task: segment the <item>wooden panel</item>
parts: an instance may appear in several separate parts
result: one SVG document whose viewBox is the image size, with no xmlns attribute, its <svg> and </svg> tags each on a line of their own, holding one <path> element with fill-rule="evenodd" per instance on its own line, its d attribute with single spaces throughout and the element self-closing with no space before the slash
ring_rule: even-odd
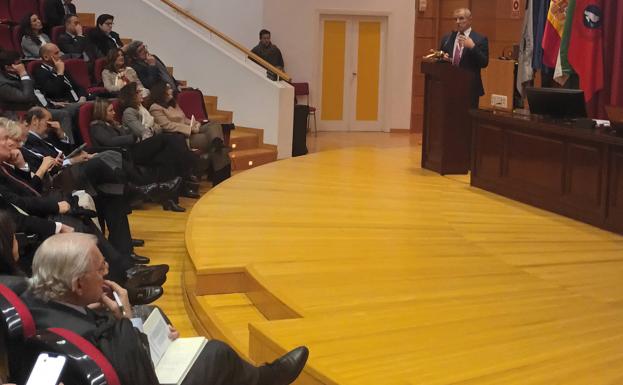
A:
<svg viewBox="0 0 623 385">
<path fill-rule="evenodd" d="M 494 59 L 490 59 L 488 67 L 482 70 L 482 79 L 485 92 L 484 96 L 480 98 L 480 108 L 490 109 L 493 108 L 508 111 L 512 111 L 513 104 L 514 84 L 514 71 L 515 65 L 513 61 Z M 507 107 L 492 106 L 492 95 L 507 96 Z"/>
<path fill-rule="evenodd" d="M 415 22 L 416 29 L 415 33 L 417 37 L 423 37 L 434 38 L 435 34 L 434 19 L 420 18 Z"/>
<path fill-rule="evenodd" d="M 558 196 L 562 195 L 564 143 L 562 141 L 541 136 L 511 131 L 507 133 L 508 158 L 505 172 L 505 176 L 524 186 L 528 186 L 535 191 L 544 190 L 548 193 Z"/>
<path fill-rule="evenodd" d="M 424 113 L 424 98 L 423 96 L 419 96 L 414 98 L 414 113 L 417 115 L 423 115 Z"/>
<path fill-rule="evenodd" d="M 418 38 L 414 48 L 415 50 L 414 55 L 421 58 L 423 56 L 429 53 L 429 50 L 437 48 L 437 44 L 434 39 L 430 38 Z M 417 67 L 418 69 L 418 74 L 419 72 L 419 67 Z"/>
<path fill-rule="evenodd" d="M 495 24 L 495 41 L 507 41 L 518 43 L 521 37 L 521 29 L 523 21 L 521 20 L 503 19 L 498 19 Z"/>
<path fill-rule="evenodd" d="M 623 233 L 623 149 L 617 149 L 619 150 L 612 151 L 610 155 L 609 197 L 607 219 L 608 223 L 619 233 Z"/>
<path fill-rule="evenodd" d="M 476 147 L 478 151 L 476 155 L 477 171 L 479 177 L 486 178 L 500 178 L 502 170 L 502 160 L 504 148 L 504 142 L 503 131 L 499 128 L 492 126 L 483 124 L 478 126 L 475 133 Z"/>
<path fill-rule="evenodd" d="M 603 176 L 601 171 L 605 169 L 602 163 L 603 154 L 601 146 L 587 144 L 569 143 L 567 147 L 567 153 L 566 164 L 567 170 L 565 192 L 565 198 L 576 203 L 581 207 L 590 206 L 598 207 L 602 205 L 602 188 Z"/>
<path fill-rule="evenodd" d="M 443 0 L 440 5 L 441 5 L 440 10 L 440 16 L 449 18 L 453 16 L 454 9 L 463 8 L 469 8 L 470 4 L 470 0 Z"/>
<path fill-rule="evenodd" d="M 381 47 L 381 22 L 358 22 L 359 34 L 357 66 L 356 115 L 356 121 L 378 121 L 379 94 L 380 61 Z"/>
</svg>

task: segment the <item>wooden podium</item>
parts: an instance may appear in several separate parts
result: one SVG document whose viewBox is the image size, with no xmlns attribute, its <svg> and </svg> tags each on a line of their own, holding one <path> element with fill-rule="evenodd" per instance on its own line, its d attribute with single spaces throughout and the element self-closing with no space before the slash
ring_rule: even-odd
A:
<svg viewBox="0 0 623 385">
<path fill-rule="evenodd" d="M 423 61 L 421 65 L 421 72 L 425 74 L 424 122 L 423 127 L 422 168 L 430 169 L 441 174 L 466 174 L 470 168 L 471 136 L 471 119 L 468 113 L 470 106 L 470 90 L 474 75 L 468 71 L 461 69 L 446 62 L 429 62 Z"/>
</svg>

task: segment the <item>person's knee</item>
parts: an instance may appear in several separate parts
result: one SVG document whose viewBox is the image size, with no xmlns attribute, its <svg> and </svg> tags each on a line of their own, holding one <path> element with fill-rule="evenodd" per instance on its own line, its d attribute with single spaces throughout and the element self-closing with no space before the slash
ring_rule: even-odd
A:
<svg viewBox="0 0 623 385">
<path fill-rule="evenodd" d="M 237 353 L 227 344 L 219 340 L 210 340 L 206 345 L 205 349 L 210 353 L 211 359 L 218 362 L 222 362 L 229 361 L 234 358 L 237 357 Z"/>
</svg>

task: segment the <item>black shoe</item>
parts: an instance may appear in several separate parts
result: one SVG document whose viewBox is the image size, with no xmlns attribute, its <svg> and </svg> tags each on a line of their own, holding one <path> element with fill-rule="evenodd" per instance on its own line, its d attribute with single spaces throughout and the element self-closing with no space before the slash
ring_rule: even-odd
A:
<svg viewBox="0 0 623 385">
<path fill-rule="evenodd" d="M 180 192 L 180 196 L 196 199 L 200 198 L 201 195 L 198 193 L 198 189 L 194 188 L 189 184 L 185 183 Z"/>
<path fill-rule="evenodd" d="M 128 288 L 128 294 L 129 300 L 132 305 L 145 305 L 153 302 L 162 296 L 164 292 L 163 288 L 158 286 L 147 286 L 149 287 Z"/>
<path fill-rule="evenodd" d="M 150 261 L 151 260 L 147 257 L 138 255 L 133 252 L 130 255 L 131 259 L 133 260 L 135 264 L 143 264 L 141 265 L 148 264 Z"/>
<path fill-rule="evenodd" d="M 166 280 L 166 274 L 169 270 L 169 266 L 165 264 L 149 266 L 142 265 L 136 266 L 126 271 L 127 276 L 127 280 L 125 284 L 125 288 L 132 288 L 150 286 L 162 286 Z"/>
<path fill-rule="evenodd" d="M 180 177 L 176 177 L 176 178 L 163 182 L 160 183 L 160 189 L 161 191 L 167 193 L 165 192 L 177 191 L 177 190 L 180 186 L 182 182 L 182 178 Z"/>
<path fill-rule="evenodd" d="M 162 203 L 163 210 L 167 211 L 180 212 L 185 212 L 186 210 L 185 208 L 179 205 L 175 202 L 170 199 L 163 202 Z"/>
<path fill-rule="evenodd" d="M 269 369 L 268 378 L 260 378 L 260 383 L 269 383 L 275 385 L 287 385 L 295 381 L 303 369 L 308 358 L 309 352 L 306 346 L 301 346 L 287 353 L 270 364 L 260 368 L 260 373 L 267 372 L 261 369 Z"/>
<path fill-rule="evenodd" d="M 145 198 L 150 198 L 154 195 L 159 191 L 159 183 L 152 183 L 144 185 L 135 185 L 129 182 L 127 186 L 129 192 L 140 197 Z"/>
<path fill-rule="evenodd" d="M 145 241 L 142 239 L 134 239 L 133 237 L 132 242 L 132 246 L 135 247 L 143 247 L 145 245 Z"/>
</svg>

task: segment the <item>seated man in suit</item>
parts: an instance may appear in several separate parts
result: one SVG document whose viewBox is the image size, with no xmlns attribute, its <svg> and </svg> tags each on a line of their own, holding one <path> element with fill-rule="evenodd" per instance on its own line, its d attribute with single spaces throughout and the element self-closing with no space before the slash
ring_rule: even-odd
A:
<svg viewBox="0 0 623 385">
<path fill-rule="evenodd" d="M 106 57 L 111 49 L 119 48 L 125 51 L 126 47 L 123 43 L 118 33 L 113 31 L 114 20 L 114 16 L 109 14 L 101 14 L 96 21 L 96 27 L 90 30 L 87 37 L 91 43 L 95 48 L 95 51 L 98 58 L 102 57 Z"/>
<path fill-rule="evenodd" d="M 89 41 L 83 34 L 82 27 L 77 16 L 71 14 L 66 16 L 65 21 L 65 31 L 59 35 L 58 40 L 59 49 L 64 53 L 64 58 L 76 58 L 86 60 L 92 67 L 92 63 L 96 56 Z"/>
<path fill-rule="evenodd" d="M 51 31 L 52 27 L 57 26 L 63 25 L 64 20 L 67 15 L 76 15 L 76 6 L 72 4 L 72 0 L 45 0 L 44 9 L 44 17 L 46 21 L 46 27 Z"/>
<path fill-rule="evenodd" d="M 71 75 L 65 72 L 65 65 L 61 58 L 61 52 L 58 46 L 52 43 L 48 43 L 43 45 L 40 50 L 40 56 L 43 62 L 34 72 L 35 86 L 48 98 L 56 102 L 70 104 L 80 104 L 86 102 L 87 91 L 78 84 L 72 79 Z"/>
<path fill-rule="evenodd" d="M 156 56 L 151 54 L 145 45 L 142 41 L 134 40 L 128 46 L 126 52 L 126 58 L 129 66 L 135 70 L 142 84 L 145 88 L 150 89 L 155 85 L 161 82 L 167 83 L 175 93 L 180 90 L 177 80 L 169 73 L 165 64 Z"/>
<path fill-rule="evenodd" d="M 16 225 L 17 231 L 36 235 L 42 241 L 54 234 L 70 232 L 77 230 L 86 231 L 98 235 L 98 247 L 111 265 L 110 278 L 132 289 L 136 299 L 143 302 L 150 299 L 154 300 L 156 295 L 162 295 L 162 289 L 148 287 L 155 285 L 160 286 L 166 279 L 168 265 L 144 266 L 137 266 L 128 255 L 122 255 L 104 238 L 102 234 L 91 226 L 87 226 L 88 222 L 83 222 L 71 216 L 72 207 L 68 202 L 50 197 L 42 197 L 34 192 L 28 193 L 28 188 L 5 170 L 5 163 L 10 160 L 12 143 L 4 126 L 0 124 L 0 209 L 8 211 Z M 30 269 L 26 264 L 25 270 Z"/>
<path fill-rule="evenodd" d="M 37 89 L 35 91 L 34 82 L 27 72 L 25 67 L 21 62 L 21 58 L 20 54 L 14 51 L 0 51 L 0 108 L 4 111 L 4 115 L 13 119 L 17 119 L 16 111 L 25 111 L 32 107 L 37 105 L 48 106 L 55 121 L 59 121 L 71 143 L 74 143 L 73 131 L 72 112 L 64 108 L 60 105 L 56 106 L 49 100 L 45 99 Z"/>
<path fill-rule="evenodd" d="M 472 18 L 471 11 L 466 8 L 460 8 L 454 11 L 454 17 L 456 22 L 457 30 L 446 35 L 442 38 L 440 50 L 445 52 L 444 59 L 450 62 L 454 65 L 474 73 L 474 78 L 472 86 L 470 103 L 472 108 L 478 108 L 479 97 L 484 95 L 484 91 L 481 78 L 481 69 L 487 67 L 489 58 L 488 39 L 472 30 Z"/>
<path fill-rule="evenodd" d="M 127 292 L 113 282 L 104 279 L 108 266 L 97 248 L 94 237 L 81 234 L 60 234 L 47 239 L 36 252 L 33 263 L 33 272 L 28 291 L 23 297 L 32 314 L 38 328 L 62 327 L 78 333 L 96 345 L 104 338 L 107 346 L 116 346 L 112 342 L 117 336 L 112 330 L 122 329 L 131 319 L 133 325 L 140 322 L 133 318 L 133 310 L 127 298 Z M 288 353 L 271 364 L 257 367 L 245 362 L 225 343 L 215 340 L 209 340 L 183 381 L 185 385 L 203 384 L 256 385 L 286 385 L 294 381 L 302 370 L 308 357 L 308 348 L 300 347 Z M 142 346 L 139 329 L 133 329 L 131 337 L 136 334 L 136 338 L 125 339 L 119 354 L 103 349 L 123 383 L 131 383 L 127 380 L 139 366 L 139 362 L 150 362 L 143 368 L 142 378 L 156 379 L 149 355 L 149 350 Z M 103 291 L 113 291 L 120 297 L 123 309 Z M 118 357 L 126 357 L 133 354 L 133 360 L 122 365 Z M 173 329 L 169 337 L 174 340 L 179 334 Z M 93 311 L 94 304 L 107 312 Z M 109 328 L 103 328 L 103 324 L 110 324 Z"/>
</svg>

